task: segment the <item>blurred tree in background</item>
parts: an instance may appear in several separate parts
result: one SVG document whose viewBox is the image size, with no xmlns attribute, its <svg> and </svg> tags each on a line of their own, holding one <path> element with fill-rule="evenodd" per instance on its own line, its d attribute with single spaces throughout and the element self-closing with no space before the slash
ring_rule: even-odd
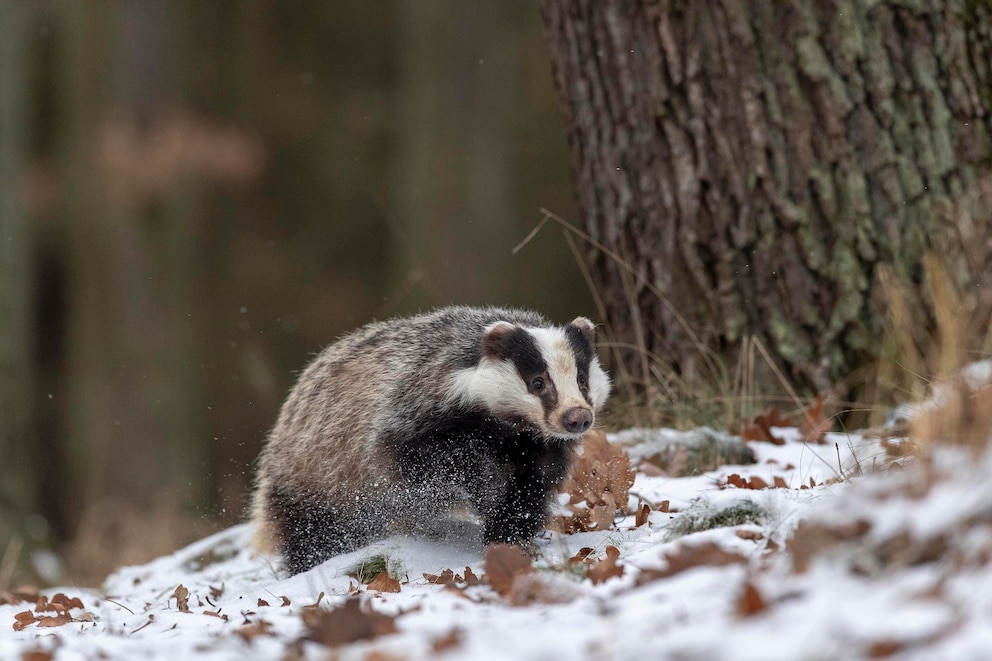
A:
<svg viewBox="0 0 992 661">
<path fill-rule="evenodd" d="M 0 587 L 30 571 L 56 572 L 28 550 L 49 544 L 61 549 L 74 577 L 89 582 L 115 566 L 169 550 L 214 526 L 240 520 L 250 484 L 250 467 L 294 374 L 322 345 L 367 320 L 449 303 L 530 305 L 561 321 L 594 310 L 580 271 L 559 235 L 540 235 L 515 257 L 510 251 L 539 220 L 539 207 L 575 213 L 564 141 L 539 15 L 531 3 L 394 2 L 222 2 L 110 0 L 99 2 L 0 2 L 0 573 Z"/>
</svg>

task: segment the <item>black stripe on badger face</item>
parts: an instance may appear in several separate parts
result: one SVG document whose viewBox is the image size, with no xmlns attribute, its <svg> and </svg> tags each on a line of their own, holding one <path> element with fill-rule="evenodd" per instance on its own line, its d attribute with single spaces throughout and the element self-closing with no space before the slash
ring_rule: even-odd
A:
<svg viewBox="0 0 992 661">
<path fill-rule="evenodd" d="M 534 336 L 523 328 L 505 324 L 499 324 L 492 327 L 485 337 L 483 353 L 486 358 L 509 362 L 515 367 L 518 374 L 530 394 L 538 397 L 546 414 L 554 409 L 557 404 L 557 388 L 548 373 L 548 364 Z"/>
<path fill-rule="evenodd" d="M 581 392 L 587 403 L 592 406 L 593 402 L 590 396 L 590 388 L 589 381 L 591 364 L 595 354 L 591 329 L 580 328 L 574 322 L 565 326 L 565 333 L 574 355 L 577 374 L 577 383 Z"/>
</svg>

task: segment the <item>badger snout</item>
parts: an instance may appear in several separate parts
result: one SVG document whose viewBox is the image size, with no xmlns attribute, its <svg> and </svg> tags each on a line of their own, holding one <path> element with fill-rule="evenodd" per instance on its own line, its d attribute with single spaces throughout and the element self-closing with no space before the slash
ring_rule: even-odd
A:
<svg viewBox="0 0 992 661">
<path fill-rule="evenodd" d="M 574 407 L 565 411 L 562 417 L 562 426 L 567 432 L 576 434 L 583 433 L 591 427 L 593 420 L 593 414 L 589 409 L 581 407 Z"/>
</svg>

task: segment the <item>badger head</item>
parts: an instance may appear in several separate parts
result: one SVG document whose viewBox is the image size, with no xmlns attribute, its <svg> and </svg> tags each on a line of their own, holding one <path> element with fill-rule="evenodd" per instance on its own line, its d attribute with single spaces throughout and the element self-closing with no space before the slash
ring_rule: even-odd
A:
<svg viewBox="0 0 992 661">
<path fill-rule="evenodd" d="M 579 317 L 563 327 L 524 327 L 500 320 L 483 329 L 480 363 L 455 374 L 450 385 L 449 397 L 463 404 L 481 406 L 495 417 L 535 427 L 546 438 L 579 438 L 593 425 L 596 412 L 603 406 L 610 390 L 610 380 L 599 364 L 595 349 L 595 331 L 593 323 L 584 317 Z"/>
</svg>

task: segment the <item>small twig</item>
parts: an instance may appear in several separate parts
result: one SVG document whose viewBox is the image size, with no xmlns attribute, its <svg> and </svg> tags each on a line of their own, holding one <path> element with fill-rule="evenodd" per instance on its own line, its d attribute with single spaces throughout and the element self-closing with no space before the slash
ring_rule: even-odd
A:
<svg viewBox="0 0 992 661">
<path fill-rule="evenodd" d="M 149 619 L 145 624 L 138 628 L 131 631 L 129 635 L 132 635 L 143 629 L 147 627 L 154 622 L 154 615 L 149 613 Z"/>
<path fill-rule="evenodd" d="M 126 610 L 134 616 L 135 612 L 123 604 L 110 598 L 105 596 L 103 600 L 114 604 Z"/>
<path fill-rule="evenodd" d="M 547 212 L 545 212 L 541 220 L 523 240 L 516 246 L 512 249 L 511 254 L 515 255 L 518 252 L 530 242 L 541 230 L 548 221 L 552 219 L 551 215 Z"/>
</svg>

